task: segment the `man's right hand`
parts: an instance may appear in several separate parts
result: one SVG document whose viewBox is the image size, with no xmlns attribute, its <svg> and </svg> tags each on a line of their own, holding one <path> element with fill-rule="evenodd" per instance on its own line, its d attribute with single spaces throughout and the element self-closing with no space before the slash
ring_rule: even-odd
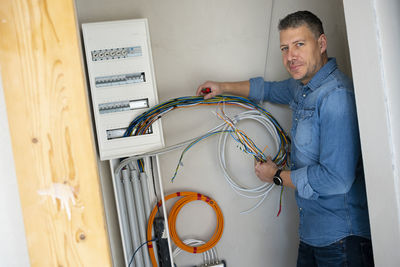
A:
<svg viewBox="0 0 400 267">
<path fill-rule="evenodd" d="M 208 99 L 216 96 L 219 95 L 223 94 L 221 83 L 218 82 L 208 81 L 199 86 L 196 93 L 197 96 L 204 96 L 204 99 Z"/>
</svg>

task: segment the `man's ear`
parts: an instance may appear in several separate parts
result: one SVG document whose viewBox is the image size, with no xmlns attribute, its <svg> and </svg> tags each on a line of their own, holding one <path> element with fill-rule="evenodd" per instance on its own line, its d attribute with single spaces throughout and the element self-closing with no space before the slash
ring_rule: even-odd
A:
<svg viewBox="0 0 400 267">
<path fill-rule="evenodd" d="M 318 39 L 318 44 L 320 49 L 320 53 L 322 54 L 326 52 L 327 48 L 327 39 L 325 34 L 321 34 Z"/>
</svg>

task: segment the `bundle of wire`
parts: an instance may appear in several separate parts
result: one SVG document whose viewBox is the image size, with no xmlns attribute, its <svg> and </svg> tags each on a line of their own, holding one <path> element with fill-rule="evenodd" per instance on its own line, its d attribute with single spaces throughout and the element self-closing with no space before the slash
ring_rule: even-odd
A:
<svg viewBox="0 0 400 267">
<path fill-rule="evenodd" d="M 261 185 L 253 187 L 249 187 L 241 184 L 236 181 L 229 172 L 227 166 L 225 157 L 226 147 L 227 140 L 229 135 L 225 134 L 221 134 L 219 140 L 219 145 L 218 143 L 219 151 L 218 155 L 220 165 L 223 171 L 226 180 L 235 192 L 244 197 L 252 199 L 261 199 L 250 209 L 241 213 L 251 212 L 255 209 L 262 203 L 274 186 L 273 184 L 266 183 L 262 183 Z M 237 115 L 234 120 L 226 121 L 226 124 L 222 131 L 229 131 L 229 129 L 234 129 L 235 133 L 239 131 L 235 125 L 239 121 L 248 119 L 256 121 L 266 128 L 276 142 L 276 146 L 279 147 L 279 140 L 278 132 L 275 128 L 273 124 L 262 114 L 256 110 L 250 110 Z M 255 145 L 252 141 L 251 146 L 244 146 L 243 151 L 252 155 L 251 151 L 260 151 L 260 148 L 253 148 Z M 259 161 L 264 161 L 265 156 L 262 152 L 262 157 L 254 157 Z M 279 209 L 278 216 L 281 209 L 281 200 L 279 205 Z M 243 144 L 243 141 L 238 143 Z M 233 137 L 236 142 L 237 140 Z"/>
<path fill-rule="evenodd" d="M 217 252 L 216 247 L 212 247 L 211 249 L 202 253 L 203 255 L 203 259 L 204 263 L 203 266 L 214 266 L 220 263 Z M 204 245 L 205 243 L 204 241 L 196 239 L 187 239 L 183 241 L 184 244 L 189 245 L 195 246 Z M 176 247 L 173 252 L 173 256 L 174 258 L 178 256 L 183 250 L 180 247 Z"/>
<path fill-rule="evenodd" d="M 236 96 L 217 96 L 213 98 L 205 100 L 203 97 L 189 96 L 172 99 L 155 106 L 135 118 L 130 124 L 123 136 L 141 135 L 145 134 L 153 123 L 167 113 L 175 109 L 184 108 L 192 106 L 205 105 L 217 105 L 219 104 L 240 106 L 247 109 L 259 111 L 260 115 L 265 117 L 267 121 L 271 122 L 276 132 L 276 136 L 279 142 L 278 148 L 278 152 L 272 160 L 277 164 L 282 166 L 286 163 L 287 157 L 286 150 L 289 142 L 289 138 L 274 117 L 268 111 L 252 102 L 247 98 Z M 252 151 L 256 159 L 260 161 L 265 161 L 266 158 L 257 147 L 253 147 L 246 152 Z M 248 144 L 246 141 L 243 145 L 248 149 Z"/>
<path fill-rule="evenodd" d="M 217 114 L 224 122 L 209 131 L 205 134 L 193 139 L 177 145 L 171 148 L 166 148 L 146 154 L 148 155 L 165 153 L 185 145 L 186 146 L 181 155 L 173 176 L 171 180 L 173 181 L 177 174 L 184 155 L 193 145 L 206 138 L 216 134 L 220 134 L 219 145 L 219 162 L 224 174 L 225 178 L 235 192 L 244 197 L 253 199 L 260 198 L 260 201 L 252 208 L 243 212 L 250 212 L 259 206 L 273 187 L 273 184 L 266 183 L 255 187 L 248 187 L 237 182 L 228 171 L 225 159 L 225 148 L 228 136 L 231 136 L 241 147 L 244 152 L 250 154 L 258 161 L 264 162 L 267 158 L 264 154 L 246 134 L 235 126 L 242 120 L 254 120 L 262 125 L 271 135 L 276 142 L 277 152 L 272 159 L 279 167 L 283 167 L 287 161 L 287 153 L 290 140 L 282 128 L 272 115 L 268 111 L 252 102 L 247 98 L 236 96 L 226 96 L 224 95 L 205 100 L 203 97 L 190 96 L 177 98 L 167 101 L 155 106 L 137 117 L 131 122 L 124 136 L 139 135 L 145 134 L 151 125 L 160 118 L 170 111 L 177 109 L 202 105 L 239 106 L 248 110 L 229 118 L 222 110 Z"/>
</svg>

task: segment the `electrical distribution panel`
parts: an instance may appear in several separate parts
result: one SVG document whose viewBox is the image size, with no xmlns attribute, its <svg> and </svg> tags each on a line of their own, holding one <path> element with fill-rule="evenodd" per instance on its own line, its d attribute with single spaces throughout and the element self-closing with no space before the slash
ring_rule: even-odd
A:
<svg viewBox="0 0 400 267">
<path fill-rule="evenodd" d="M 100 158 L 104 160 L 136 155 L 163 147 L 164 143 L 160 119 L 154 123 L 150 129 L 144 135 L 124 137 L 124 133 L 132 120 L 158 102 L 147 20 L 143 19 L 90 23 L 82 24 L 82 28 L 91 93 L 97 136 Z"/>
</svg>

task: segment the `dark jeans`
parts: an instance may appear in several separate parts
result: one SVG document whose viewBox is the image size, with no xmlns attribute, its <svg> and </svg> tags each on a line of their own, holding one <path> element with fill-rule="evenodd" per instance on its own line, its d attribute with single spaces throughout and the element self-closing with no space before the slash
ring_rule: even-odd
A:
<svg viewBox="0 0 400 267">
<path fill-rule="evenodd" d="M 316 247 L 308 245 L 300 241 L 297 264 L 297 267 L 363 267 L 370 267 L 374 266 L 371 240 L 357 236 L 349 236 L 330 245 L 323 247 Z"/>
</svg>

